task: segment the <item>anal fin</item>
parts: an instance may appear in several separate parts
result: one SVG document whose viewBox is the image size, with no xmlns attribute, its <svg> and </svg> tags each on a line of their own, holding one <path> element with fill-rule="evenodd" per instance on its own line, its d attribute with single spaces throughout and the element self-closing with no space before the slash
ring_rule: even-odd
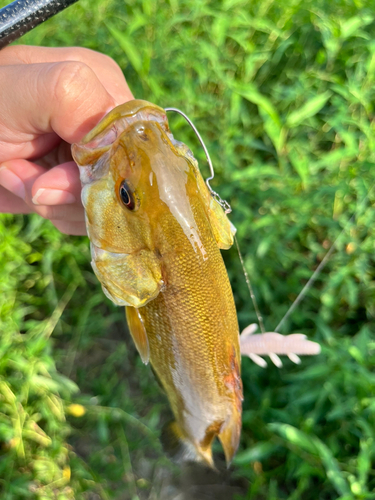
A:
<svg viewBox="0 0 375 500">
<path fill-rule="evenodd" d="M 126 317 L 129 329 L 136 347 L 144 364 L 148 364 L 150 356 L 149 344 L 146 330 L 144 326 L 143 321 L 139 312 L 136 308 L 128 306 L 124 309 L 126 309 Z"/>
</svg>

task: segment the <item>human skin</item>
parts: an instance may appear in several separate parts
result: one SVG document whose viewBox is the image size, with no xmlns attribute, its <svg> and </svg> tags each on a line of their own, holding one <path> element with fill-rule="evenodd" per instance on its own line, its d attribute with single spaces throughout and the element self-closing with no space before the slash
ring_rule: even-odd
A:
<svg viewBox="0 0 375 500">
<path fill-rule="evenodd" d="M 70 145 L 81 140 L 84 135 L 90 131 L 107 112 L 117 105 L 134 98 L 118 65 L 109 57 L 87 49 L 75 47 L 58 48 L 35 47 L 18 45 L 8 47 L 0 51 L 0 213 L 36 213 L 49 220 L 63 233 L 75 235 L 86 235 L 83 208 L 80 197 L 81 187 L 78 168 L 71 158 Z"/>
</svg>

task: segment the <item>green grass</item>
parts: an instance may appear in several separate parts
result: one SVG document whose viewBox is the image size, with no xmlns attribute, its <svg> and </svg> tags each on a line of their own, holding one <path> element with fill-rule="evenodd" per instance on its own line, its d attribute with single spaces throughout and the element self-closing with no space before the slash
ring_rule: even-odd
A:
<svg viewBox="0 0 375 500">
<path fill-rule="evenodd" d="M 281 371 L 271 365 L 266 371 L 243 359 L 243 378 L 245 394 L 241 447 L 234 461 L 232 477 L 241 482 L 244 500 L 354 500 L 375 498 L 374 456 L 375 452 L 375 273 L 374 269 L 375 239 L 374 184 L 375 20 L 372 2 L 336 0 L 192 1 L 81 1 L 24 37 L 24 43 L 55 46 L 80 45 L 109 54 L 120 64 L 135 95 L 163 106 L 178 106 L 191 117 L 206 141 L 217 173 L 213 186 L 231 205 L 242 251 L 268 331 L 275 327 L 340 232 L 346 228 L 328 264 L 301 305 L 289 319 L 282 333 L 302 332 L 321 343 L 322 354 L 297 366 L 287 361 Z M 163 479 L 179 474 L 163 455 L 158 439 L 162 424 L 168 417 L 168 406 L 148 368 L 143 366 L 127 334 L 122 310 L 108 303 L 89 266 L 88 240 L 60 235 L 49 223 L 36 217 L 0 216 L 0 314 L 1 321 L 0 370 L 0 490 L 2 499 L 127 499 L 160 498 Z M 224 253 L 235 296 L 241 328 L 256 320 L 235 249 Z M 200 146 L 181 118 L 170 117 L 174 136 L 190 145 L 200 162 L 203 175 L 208 173 Z M 85 415 L 77 417 L 72 403 L 84 406 Z"/>
</svg>

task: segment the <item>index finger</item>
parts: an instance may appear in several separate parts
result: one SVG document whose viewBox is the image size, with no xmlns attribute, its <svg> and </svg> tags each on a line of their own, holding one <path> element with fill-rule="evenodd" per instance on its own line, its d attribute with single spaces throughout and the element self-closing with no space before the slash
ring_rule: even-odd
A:
<svg viewBox="0 0 375 500">
<path fill-rule="evenodd" d="M 98 123 L 105 114 L 116 105 L 116 101 L 107 91 L 91 68 L 82 62 L 64 62 L 7 66 L 0 67 L 0 87 L 2 91 L 0 98 L 0 140 L 8 146 L 0 150 L 0 162 L 16 158 L 35 158 L 46 152 L 46 143 L 52 143 L 52 137 L 48 134 L 55 134 L 69 143 L 77 142 Z"/>
<path fill-rule="evenodd" d="M 113 98 L 117 106 L 134 98 L 128 86 L 124 76 L 120 68 L 114 60 L 107 55 L 88 49 L 80 47 L 67 47 L 57 48 L 29 46 L 25 45 L 8 46 L 0 52 L 0 65 L 29 64 L 51 63 L 55 62 L 74 61 L 83 63 L 90 67 L 96 75 L 98 79 Z"/>
</svg>

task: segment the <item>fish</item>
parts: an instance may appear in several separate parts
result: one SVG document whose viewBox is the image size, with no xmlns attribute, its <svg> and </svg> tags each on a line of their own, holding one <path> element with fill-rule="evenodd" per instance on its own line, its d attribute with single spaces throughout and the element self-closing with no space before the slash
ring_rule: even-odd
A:
<svg viewBox="0 0 375 500">
<path fill-rule="evenodd" d="M 150 365 L 168 398 L 175 420 L 166 426 L 162 433 L 162 438 L 177 461 L 194 460 L 213 467 L 212 444 L 216 436 L 221 442 L 228 467 L 239 447 L 243 395 L 238 321 L 232 290 L 220 250 L 231 248 L 235 229 L 221 207 L 211 194 L 199 170 L 197 161 L 188 147 L 174 138 L 170 130 L 165 110 L 154 104 L 141 100 L 133 100 L 114 108 L 80 142 L 72 146 L 72 155 L 79 168 L 82 187 L 82 201 L 85 209 L 87 232 L 90 240 L 93 269 L 106 296 L 117 305 L 125 307 L 129 330 L 143 362 Z"/>
</svg>

